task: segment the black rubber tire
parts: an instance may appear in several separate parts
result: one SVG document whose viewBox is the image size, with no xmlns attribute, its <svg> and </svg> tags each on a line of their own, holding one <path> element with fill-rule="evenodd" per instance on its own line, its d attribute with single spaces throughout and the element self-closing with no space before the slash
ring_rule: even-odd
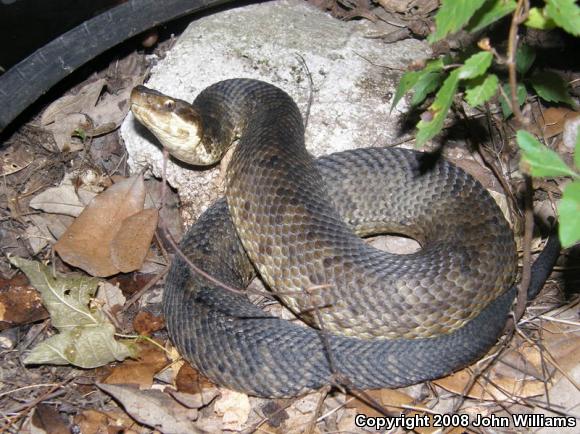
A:
<svg viewBox="0 0 580 434">
<path fill-rule="evenodd" d="M 109 10 L 85 22 L 55 39 L 38 50 L 0 76 L 0 132 L 4 130 L 14 119 L 54 85 L 78 68 L 110 48 L 150 28 L 179 17 L 230 2 L 233 0 L 130 0 L 125 3 Z"/>
</svg>

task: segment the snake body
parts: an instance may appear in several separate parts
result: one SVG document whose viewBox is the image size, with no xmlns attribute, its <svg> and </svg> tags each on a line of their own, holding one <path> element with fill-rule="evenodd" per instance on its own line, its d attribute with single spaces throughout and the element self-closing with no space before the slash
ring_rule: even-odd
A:
<svg viewBox="0 0 580 434">
<path fill-rule="evenodd" d="M 361 389 L 399 387 L 446 375 L 482 356 L 496 341 L 503 328 L 515 293 L 516 250 L 512 232 L 492 197 L 474 178 L 445 160 L 410 150 L 370 148 L 344 152 L 314 160 L 304 148 L 304 130 L 300 112 L 290 97 L 277 87 L 257 80 L 236 79 L 219 82 L 203 90 L 191 105 L 140 87 L 133 92 L 133 111 L 170 151 L 194 164 L 196 154 L 206 164 L 209 156 L 222 154 L 231 143 L 239 139 L 226 174 L 226 198 L 215 203 L 191 228 L 180 244 L 184 255 L 198 267 L 228 285 L 243 289 L 257 272 L 287 306 L 310 320 L 310 327 L 269 316 L 242 295 L 234 293 L 192 271 L 181 257 L 176 256 L 167 280 L 163 303 L 169 333 L 182 355 L 214 382 L 253 395 L 273 397 L 294 396 L 336 381 Z M 422 250 L 409 255 L 395 255 L 371 247 L 358 236 L 391 231 L 418 239 Z M 195 124 L 191 131 L 167 126 L 176 115 L 183 121 Z"/>
</svg>

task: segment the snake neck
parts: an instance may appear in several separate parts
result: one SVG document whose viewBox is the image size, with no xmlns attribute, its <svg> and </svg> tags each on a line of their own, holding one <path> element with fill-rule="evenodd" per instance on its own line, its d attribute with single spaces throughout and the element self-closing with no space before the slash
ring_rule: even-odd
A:
<svg viewBox="0 0 580 434">
<path fill-rule="evenodd" d="M 291 118 L 294 125 L 300 124 L 298 136 L 303 138 L 304 131 L 302 125 L 302 120 L 299 110 L 291 98 L 282 90 L 262 81 L 250 79 L 233 79 L 219 82 L 207 88 L 201 92 L 192 104 L 193 108 L 200 114 L 203 134 L 200 144 L 200 152 L 204 152 L 214 162 L 218 162 L 237 139 L 253 136 L 250 130 L 260 130 L 266 125 L 271 128 L 276 125 L 284 124 L 284 118 Z M 286 134 L 278 129 L 278 133 Z"/>
</svg>

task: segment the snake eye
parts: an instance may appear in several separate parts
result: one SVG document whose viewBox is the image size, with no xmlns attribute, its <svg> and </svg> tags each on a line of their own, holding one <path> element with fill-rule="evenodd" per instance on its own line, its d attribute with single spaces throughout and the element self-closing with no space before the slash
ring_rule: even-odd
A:
<svg viewBox="0 0 580 434">
<path fill-rule="evenodd" d="M 168 110 L 173 110 L 175 107 L 175 101 L 168 99 L 170 100 L 166 100 L 163 104 L 164 108 Z"/>
</svg>

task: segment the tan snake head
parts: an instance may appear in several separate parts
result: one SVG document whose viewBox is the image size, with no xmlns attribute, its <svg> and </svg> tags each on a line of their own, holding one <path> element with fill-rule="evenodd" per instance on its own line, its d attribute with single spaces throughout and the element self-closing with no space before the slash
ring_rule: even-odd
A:
<svg viewBox="0 0 580 434">
<path fill-rule="evenodd" d="M 143 124 L 155 135 L 162 145 L 172 156 L 186 163 L 197 165 L 208 165 L 216 162 L 204 150 L 201 142 L 203 131 L 200 115 L 190 104 L 182 100 L 170 97 L 152 89 L 139 85 L 132 90 L 130 99 L 131 105 L 131 110 L 137 119 Z"/>
</svg>

